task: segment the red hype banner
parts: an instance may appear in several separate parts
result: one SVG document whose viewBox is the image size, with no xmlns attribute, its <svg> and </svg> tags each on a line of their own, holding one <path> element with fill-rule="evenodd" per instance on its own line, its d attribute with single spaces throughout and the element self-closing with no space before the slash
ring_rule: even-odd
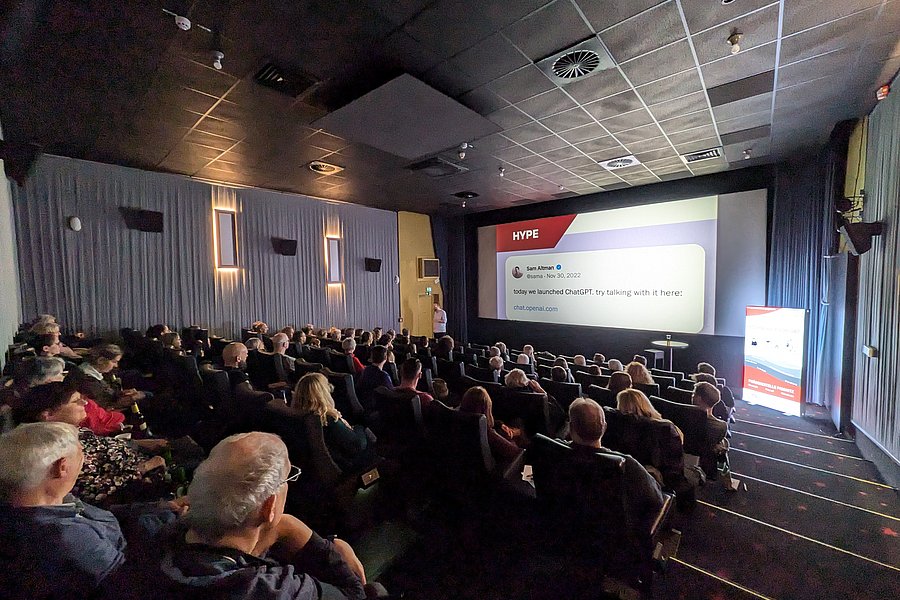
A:
<svg viewBox="0 0 900 600">
<path fill-rule="evenodd" d="M 538 249 L 554 249 L 577 215 L 559 216 L 518 222 L 500 225 L 496 226 L 496 242 L 497 252 L 503 252 Z"/>
</svg>

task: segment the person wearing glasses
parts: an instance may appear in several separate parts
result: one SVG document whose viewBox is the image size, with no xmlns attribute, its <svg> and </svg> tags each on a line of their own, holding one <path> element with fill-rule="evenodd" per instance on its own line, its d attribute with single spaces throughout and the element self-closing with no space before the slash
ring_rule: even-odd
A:
<svg viewBox="0 0 900 600">
<path fill-rule="evenodd" d="M 158 589 L 152 590 L 159 597 L 178 599 L 184 598 L 338 600 L 372 597 L 385 593 L 381 586 L 367 584 L 364 568 L 349 544 L 336 538 L 325 539 L 300 520 L 284 512 L 289 484 L 300 476 L 300 469 L 290 466 L 287 447 L 278 436 L 258 431 L 229 436 L 214 447 L 207 458 L 196 470 L 188 491 L 189 509 L 174 526 L 165 531 Z"/>
</svg>

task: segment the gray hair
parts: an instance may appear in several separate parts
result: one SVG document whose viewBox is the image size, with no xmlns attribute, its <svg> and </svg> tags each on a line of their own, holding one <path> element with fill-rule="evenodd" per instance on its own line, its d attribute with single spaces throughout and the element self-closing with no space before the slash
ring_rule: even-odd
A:
<svg viewBox="0 0 900 600">
<path fill-rule="evenodd" d="M 46 383 L 52 379 L 61 376 L 65 368 L 65 361 L 57 357 L 51 357 L 39 356 L 22 361 L 22 368 L 21 375 L 28 387 L 32 387 Z"/>
<path fill-rule="evenodd" d="M 517 364 L 524 364 L 528 365 L 531 364 L 531 357 L 527 354 L 523 352 L 518 355 L 517 360 Z"/>
<path fill-rule="evenodd" d="M 343 340 L 341 345 L 342 349 L 346 352 L 353 352 L 356 347 L 356 342 L 352 337 L 348 337 Z"/>
<path fill-rule="evenodd" d="M 617 359 L 610 359 L 607 364 L 610 371 L 623 371 L 624 369 L 623 365 L 621 361 Z"/>
<path fill-rule="evenodd" d="M 246 346 L 248 350 L 257 350 L 263 348 L 263 341 L 258 337 L 251 337 L 247 339 L 244 345 Z"/>
<path fill-rule="evenodd" d="M 490 357 L 499 356 L 501 355 L 501 351 L 499 347 L 495 345 L 489 348 L 489 355 Z"/>
<path fill-rule="evenodd" d="M 489 364 L 492 369 L 497 370 L 501 370 L 503 366 L 503 359 L 499 356 L 492 356 L 489 360 Z"/>
<path fill-rule="evenodd" d="M 190 510 L 186 516 L 191 527 L 204 536 L 217 538 L 227 532 L 241 528 L 269 497 L 275 494 L 287 475 L 288 453 L 286 446 L 277 435 L 258 432 L 251 432 L 233 435 L 219 442 L 210 452 L 209 456 L 196 470 L 188 491 L 191 502 Z"/>
<path fill-rule="evenodd" d="M 271 338 L 273 345 L 279 347 L 283 345 L 287 345 L 290 340 L 286 333 L 278 332 Z"/>
<path fill-rule="evenodd" d="M 512 369 L 505 377 L 504 384 L 509 387 L 523 387 L 528 385 L 528 378 L 524 371 L 520 369 Z"/>
<path fill-rule="evenodd" d="M 74 426 L 63 422 L 41 422 L 24 424 L 0 436 L 0 500 L 10 500 L 16 493 L 35 488 L 46 478 L 50 467 L 59 459 L 73 454 L 79 447 L 78 429 Z"/>
</svg>

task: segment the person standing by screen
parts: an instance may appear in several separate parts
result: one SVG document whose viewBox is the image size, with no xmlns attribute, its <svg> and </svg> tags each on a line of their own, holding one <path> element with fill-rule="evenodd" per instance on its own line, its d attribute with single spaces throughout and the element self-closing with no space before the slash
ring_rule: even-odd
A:
<svg viewBox="0 0 900 600">
<path fill-rule="evenodd" d="M 437 339 L 446 335 L 447 319 L 447 315 L 438 302 L 434 302 L 433 326 L 434 338 Z"/>
</svg>

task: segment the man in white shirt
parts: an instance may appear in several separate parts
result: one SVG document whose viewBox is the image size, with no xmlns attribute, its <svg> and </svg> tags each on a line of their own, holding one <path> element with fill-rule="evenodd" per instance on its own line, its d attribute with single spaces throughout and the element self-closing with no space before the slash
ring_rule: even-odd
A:
<svg viewBox="0 0 900 600">
<path fill-rule="evenodd" d="M 433 326 L 434 338 L 437 339 L 446 335 L 447 329 L 447 315 L 438 302 L 434 302 Z"/>
</svg>

